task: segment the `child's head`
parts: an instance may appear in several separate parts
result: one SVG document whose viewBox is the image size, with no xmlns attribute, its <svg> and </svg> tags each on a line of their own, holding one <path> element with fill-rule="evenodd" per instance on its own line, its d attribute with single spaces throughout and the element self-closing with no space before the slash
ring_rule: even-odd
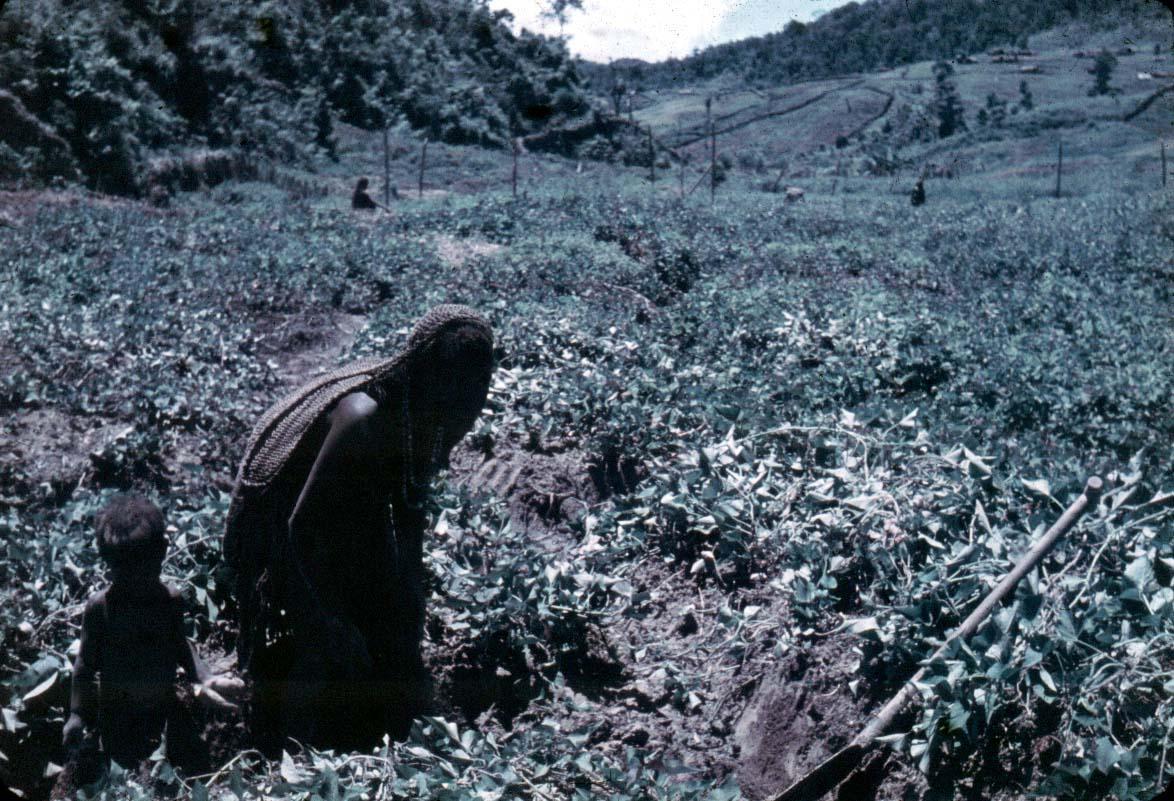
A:
<svg viewBox="0 0 1174 801">
<path fill-rule="evenodd" d="M 114 497 L 97 515 L 95 520 L 96 538 L 99 552 L 108 565 L 115 583 L 158 578 L 168 543 L 162 513 L 150 500 L 138 494 L 123 494 Z"/>
</svg>

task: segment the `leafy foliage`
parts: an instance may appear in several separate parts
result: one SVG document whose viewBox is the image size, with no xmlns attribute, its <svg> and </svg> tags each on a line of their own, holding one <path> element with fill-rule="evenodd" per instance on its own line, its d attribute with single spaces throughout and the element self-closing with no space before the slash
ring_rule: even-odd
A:
<svg viewBox="0 0 1174 801">
<path fill-rule="evenodd" d="M 382 128 L 402 119 L 432 138 L 497 146 L 585 108 L 576 73 L 561 42 L 528 33 L 512 34 L 500 15 L 471 0 L 450 0 L 266 3 L 243 6 L 193 0 L 174 2 L 121 2 L 77 8 L 55 0 L 8 4 L 0 14 L 0 84 L 13 93 L 34 120 L 65 141 L 88 184 L 103 191 L 134 195 L 146 188 L 145 163 L 154 154 L 193 147 L 236 148 L 254 157 L 307 160 L 317 152 L 333 153 L 332 118 L 365 128 Z"/>
<path fill-rule="evenodd" d="M 961 101 L 957 88 L 951 78 L 954 74 L 953 66 L 946 62 L 939 62 L 934 65 L 935 91 L 934 108 L 938 123 L 938 137 L 946 138 L 966 129 L 966 125 Z M 994 107 L 998 105 L 996 100 Z M 992 105 L 988 101 L 988 107 Z"/>
<path fill-rule="evenodd" d="M 1115 91 L 1110 84 L 1111 79 L 1118 62 L 1116 56 L 1106 48 L 1097 54 L 1092 67 L 1088 71 L 1094 76 L 1094 85 L 1089 91 L 1090 96 L 1111 94 Z"/>
<path fill-rule="evenodd" d="M 462 705 L 420 722 L 407 741 L 366 754 L 295 753 L 272 763 L 248 753 L 200 785 L 157 764 L 154 781 L 187 782 L 190 793 L 344 797 L 377 792 L 434 797 L 736 798 L 724 776 L 682 766 L 686 745 L 654 753 L 610 739 L 576 682 L 592 632 L 647 618 L 652 601 L 648 570 L 724 599 L 701 617 L 724 645 L 707 660 L 730 673 L 810 645 L 821 631 L 855 632 L 864 656 L 855 670 L 862 698 L 873 705 L 924 659 L 1092 471 L 1106 474 L 1112 490 L 1102 506 L 970 644 L 933 668 L 921 713 L 893 743 L 932 780 L 959 775 L 1076 798 L 1140 799 L 1164 782 L 1171 630 L 1170 414 L 1169 331 L 1158 323 L 1169 304 L 1170 201 L 1159 197 L 1107 194 L 1034 205 L 941 199 L 910 217 L 904 197 L 810 195 L 804 205 L 764 205 L 761 194 L 735 194 L 715 210 L 650 195 L 556 192 L 513 201 L 491 196 L 419 202 L 378 223 L 358 222 L 326 200 L 307 204 L 264 184 L 235 183 L 235 206 L 198 194 L 165 213 L 126 203 L 47 203 L 4 230 L 0 274 L 9 288 L 0 322 L 4 423 L 19 437 L 43 414 L 102 432 L 75 471 L 39 476 L 36 457 L 18 456 L 2 463 L 0 697 L 4 778 L 37 793 L 55 762 L 78 610 L 100 578 L 88 528 L 106 493 L 129 484 L 159 497 L 175 530 L 166 575 L 183 589 L 192 633 L 205 649 L 228 640 L 218 544 L 234 462 L 249 425 L 283 387 L 283 370 L 344 312 L 364 315 L 365 325 L 341 359 L 389 352 L 422 310 L 444 299 L 471 303 L 491 315 L 502 351 L 488 412 L 472 437 L 479 450 L 577 453 L 585 472 L 595 465 L 608 492 L 567 516 L 575 538 L 559 556 L 547 552 L 496 498 L 441 484 L 430 512 L 431 639 L 493 686 L 513 728 L 496 727 L 487 708 Z M 680 660 L 665 663 L 654 691 L 667 713 L 704 722 L 717 695 L 711 678 Z M 500 245 L 453 265 L 434 250 L 436 235 Z M 149 793 L 140 776 L 114 775 L 111 792 Z"/>
</svg>

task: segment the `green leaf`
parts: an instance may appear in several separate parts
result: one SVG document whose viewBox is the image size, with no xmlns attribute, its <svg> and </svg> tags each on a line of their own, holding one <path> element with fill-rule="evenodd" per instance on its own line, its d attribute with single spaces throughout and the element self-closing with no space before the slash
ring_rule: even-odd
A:
<svg viewBox="0 0 1174 801">
<path fill-rule="evenodd" d="M 1095 752 L 1095 757 L 1097 768 L 1101 773 L 1109 774 L 1119 760 L 1120 752 L 1116 745 L 1106 737 L 1102 737 L 1097 740 Z"/>
<path fill-rule="evenodd" d="M 1037 479 L 1033 480 L 1025 479 L 1021 479 L 1023 484 L 1029 489 L 1038 494 L 1046 497 L 1051 498 L 1050 483 L 1045 479 Z"/>
<path fill-rule="evenodd" d="M 296 764 L 291 755 L 287 752 L 283 750 L 280 765 L 279 772 L 282 778 L 287 782 L 294 785 L 301 783 L 305 780 L 305 774 L 301 768 Z"/>
<path fill-rule="evenodd" d="M 1125 576 L 1136 586 L 1139 591 L 1143 591 L 1148 584 L 1154 580 L 1154 572 L 1152 564 L 1149 558 L 1145 556 L 1140 556 L 1133 560 L 1125 569 Z"/>
</svg>

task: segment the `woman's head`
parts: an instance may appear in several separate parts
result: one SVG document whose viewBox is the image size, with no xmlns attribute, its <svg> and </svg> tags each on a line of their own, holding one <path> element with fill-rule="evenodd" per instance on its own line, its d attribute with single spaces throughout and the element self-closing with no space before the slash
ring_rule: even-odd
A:
<svg viewBox="0 0 1174 801">
<path fill-rule="evenodd" d="M 429 350 L 428 357 L 418 374 L 423 381 L 412 381 L 427 392 L 420 397 L 428 409 L 428 415 L 431 420 L 439 421 L 454 439 L 446 447 L 451 447 L 473 426 L 486 401 L 493 368 L 493 344 L 481 328 L 466 324 L 457 326 L 443 332 Z"/>
<path fill-rule="evenodd" d="M 490 384 L 493 366 L 493 336 L 487 321 L 474 311 L 462 306 L 444 306 L 436 308 L 418 323 L 409 340 L 407 370 L 409 422 L 413 442 L 412 473 L 422 480 L 447 459 L 448 453 L 473 426 L 484 405 Z"/>
</svg>

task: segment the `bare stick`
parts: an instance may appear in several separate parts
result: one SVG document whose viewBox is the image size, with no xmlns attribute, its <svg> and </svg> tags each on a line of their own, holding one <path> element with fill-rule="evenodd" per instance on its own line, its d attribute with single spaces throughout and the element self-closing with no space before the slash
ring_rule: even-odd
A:
<svg viewBox="0 0 1174 801">
<path fill-rule="evenodd" d="M 709 166 L 703 170 L 701 175 L 691 189 L 686 193 L 686 197 L 690 196 L 700 185 L 710 171 Z"/>
<path fill-rule="evenodd" d="M 650 164 L 650 174 L 649 178 L 650 182 L 655 183 L 656 178 L 655 169 L 655 157 L 656 155 L 651 124 L 648 129 L 648 141 Z"/>
<path fill-rule="evenodd" d="M 388 132 L 385 126 L 382 133 L 384 164 L 384 201 L 385 205 L 390 203 L 389 148 Z"/>
<path fill-rule="evenodd" d="M 424 180 L 427 152 L 429 141 L 426 137 L 423 142 L 420 161 L 418 180 L 418 197 L 422 198 L 424 186 Z"/>
<path fill-rule="evenodd" d="M 945 656 L 955 643 L 972 635 L 1002 601 L 1013 592 L 1020 580 L 1035 567 L 1090 506 L 1094 506 L 1102 493 L 1104 483 L 1098 476 L 1088 478 L 1083 494 L 1076 499 L 969 616 L 945 641 L 890 701 L 875 715 L 871 721 L 849 744 L 781 793 L 772 797 L 769 801 L 816 801 L 846 778 L 906 706 L 919 695 L 918 685 L 926 676 L 929 665 Z"/>
<path fill-rule="evenodd" d="M 1063 143 L 1061 139 L 1058 144 L 1058 158 L 1056 172 L 1056 179 L 1055 198 L 1061 198 L 1061 181 L 1063 162 Z"/>
<path fill-rule="evenodd" d="M 709 173 L 710 177 L 711 204 L 714 202 L 717 182 L 716 175 L 716 130 L 711 111 L 712 99 L 710 96 L 706 101 L 707 122 L 710 135 L 710 149 L 711 161 Z"/>
<path fill-rule="evenodd" d="M 513 142 L 513 148 L 512 185 L 512 196 L 516 201 L 518 190 L 518 161 L 520 146 L 519 142 L 516 138 Z"/>
</svg>

